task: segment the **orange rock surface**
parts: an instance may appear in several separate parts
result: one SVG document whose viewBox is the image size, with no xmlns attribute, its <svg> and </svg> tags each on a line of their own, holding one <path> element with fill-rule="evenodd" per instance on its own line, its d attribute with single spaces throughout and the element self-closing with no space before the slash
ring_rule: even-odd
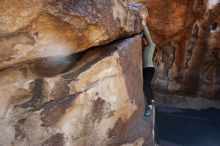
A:
<svg viewBox="0 0 220 146">
<path fill-rule="evenodd" d="M 141 28 L 139 12 L 148 10 L 147 24 L 158 49 L 155 56 L 156 73 L 153 82 L 155 93 L 192 97 L 196 96 L 218 98 L 220 95 L 220 4 L 209 5 L 207 0 L 79 0 L 0 0 L 0 7 L 0 130 L 0 145 L 69 146 L 153 146 L 151 123 L 143 118 L 145 104 L 143 91 L 142 68 L 142 47 Z M 138 8 L 142 5 L 142 9 Z"/>
<path fill-rule="evenodd" d="M 100 1 L 93 1 L 85 0 L 87 1 L 69 0 L 58 1 L 48 0 L 23 0 L 19 1 L 13 0 L 2 0 L 0 3 L 0 69 L 3 69 L 13 65 L 31 61 L 43 57 L 59 56 L 64 55 L 69 55 L 72 53 L 80 52 L 92 47 L 105 44 L 114 40 L 136 34 L 141 31 L 140 22 L 138 15 L 135 11 L 128 9 L 127 2 L 123 1 L 106 0 Z"/>
<path fill-rule="evenodd" d="M 147 19 L 147 23 L 153 36 L 157 46 L 160 48 L 157 53 L 155 59 L 157 72 L 154 83 L 156 89 L 175 94 L 194 96 L 211 97 L 220 97 L 219 70 L 219 65 L 220 57 L 219 59 L 220 47 L 219 41 L 220 33 L 219 26 L 220 16 L 219 18 L 220 5 L 218 4 L 210 10 L 208 8 L 208 1 L 190 0 L 182 1 L 174 0 L 165 0 L 162 2 L 159 0 L 147 0 L 147 6 L 149 10 L 149 15 Z"/>
</svg>

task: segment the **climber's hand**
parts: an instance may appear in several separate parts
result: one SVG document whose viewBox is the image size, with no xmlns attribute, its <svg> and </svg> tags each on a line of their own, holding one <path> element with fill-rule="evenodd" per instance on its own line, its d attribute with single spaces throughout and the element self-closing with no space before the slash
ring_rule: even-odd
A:
<svg viewBox="0 0 220 146">
<path fill-rule="evenodd" d="M 146 15 L 142 14 L 141 14 L 140 18 L 141 18 L 142 25 L 146 25 Z"/>
</svg>

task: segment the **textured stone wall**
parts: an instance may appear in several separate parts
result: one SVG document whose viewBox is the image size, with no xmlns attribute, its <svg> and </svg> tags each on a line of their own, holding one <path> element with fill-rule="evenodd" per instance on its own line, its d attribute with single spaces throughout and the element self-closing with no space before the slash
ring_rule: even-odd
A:
<svg viewBox="0 0 220 146">
<path fill-rule="evenodd" d="M 32 146 L 99 146 L 134 145 L 138 146 L 152 144 L 152 137 L 149 136 L 150 132 L 149 126 L 150 123 L 146 123 L 143 118 L 143 113 L 145 104 L 142 88 L 142 40 L 140 34 L 141 28 L 139 16 L 139 12 L 128 7 L 128 1 L 120 0 L 84 0 L 80 1 L 76 0 L 0 0 L 0 119 L 0 146 L 21 146 L 25 145 Z"/>
<path fill-rule="evenodd" d="M 153 145 L 150 123 L 143 120 L 143 114 L 145 105 L 143 92 L 142 69 L 142 49 L 141 26 L 136 3 L 142 4 L 143 8 L 141 11 L 148 9 L 149 15 L 147 19 L 147 24 L 159 49 L 155 56 L 156 67 L 157 71 L 154 80 L 155 93 L 167 93 L 193 96 L 220 97 L 220 45 L 219 41 L 220 37 L 220 4 L 208 8 L 208 0 L 103 0 L 0 0 L 0 131 L 0 146 L 19 145 L 44 146 L 130 146 Z"/>
<path fill-rule="evenodd" d="M 141 31 L 140 25 L 140 21 L 138 18 L 138 13 L 127 8 L 127 1 L 105 0 L 100 1 L 98 0 L 94 1 L 86 0 L 81 1 L 75 0 L 64 0 L 60 1 L 46 0 L 23 0 L 19 1 L 13 0 L 1 0 L 0 5 L 0 70 L 10 66 L 24 62 L 29 62 L 35 59 L 42 57 L 69 55 L 72 53 L 80 52 L 92 47 L 105 44 L 116 39 L 136 34 Z"/>
<path fill-rule="evenodd" d="M 220 19 L 219 15 L 220 5 L 218 4 L 208 9 L 208 0 L 187 0 L 183 1 L 173 0 L 165 0 L 162 2 L 159 0 L 147 0 L 147 6 L 149 11 L 149 15 L 147 20 L 147 24 L 150 28 L 150 30 L 159 49 L 158 50 L 155 57 L 155 61 L 157 70 L 156 76 L 154 82 L 154 86 L 157 90 L 157 92 L 161 91 L 167 93 L 192 96 L 213 97 L 220 97 L 219 71 L 220 67 L 219 62 L 220 46 L 219 42 L 220 32 L 219 27 L 220 23 Z"/>
<path fill-rule="evenodd" d="M 114 43 L 111 45 L 95 48 L 86 52 L 79 61 L 74 68 L 65 73 L 50 77 L 40 77 L 34 74 L 30 69 L 31 64 L 23 64 L 19 66 L 1 71 L 0 85 L 5 85 L 0 87 L 0 101 L 1 105 L 0 110 L 0 115 L 1 119 L 0 124 L 0 145 L 31 145 L 35 146 L 46 145 L 56 145 L 60 146 L 65 145 L 69 146 L 76 145 L 74 146 L 120 145 L 133 142 L 142 145 L 146 140 L 148 130 L 141 127 L 147 125 L 143 118 L 144 101 L 142 89 L 141 62 L 141 36 L 137 36 L 126 40 Z M 124 129 L 122 132 L 118 129 Z"/>
</svg>

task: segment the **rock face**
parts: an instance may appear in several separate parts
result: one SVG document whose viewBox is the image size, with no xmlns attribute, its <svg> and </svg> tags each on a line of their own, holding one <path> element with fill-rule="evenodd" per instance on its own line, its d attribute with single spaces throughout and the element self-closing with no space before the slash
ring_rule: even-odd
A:
<svg viewBox="0 0 220 146">
<path fill-rule="evenodd" d="M 1 0 L 0 5 L 0 70 L 16 64 L 20 64 L 24 62 L 29 62 L 38 58 L 55 56 L 68 55 L 72 53 L 80 52 L 97 45 L 103 45 L 116 39 L 121 38 L 139 33 L 141 30 L 139 17 L 137 12 L 127 8 L 127 1 L 117 0 L 97 0 L 93 1 L 87 0 L 80 1 L 76 0 L 60 0 L 56 1 L 50 0 L 23 0 L 19 1 L 11 0 Z"/>
<path fill-rule="evenodd" d="M 220 20 L 220 5 L 218 4 L 213 7 L 209 11 L 208 6 L 209 1 L 191 0 L 181 1 L 165 0 L 162 2 L 159 0 L 147 0 L 149 15 L 147 21 L 148 25 L 156 43 L 160 50 L 157 51 L 155 59 L 157 71 L 154 82 L 154 86 L 158 92 L 175 94 L 193 96 L 211 97 L 215 98 L 220 96 L 220 84 L 219 80 L 220 74 L 219 75 L 220 66 L 219 64 L 220 60 L 219 56 L 220 52 L 220 46 L 219 42 L 220 32 L 219 28 Z"/>
<path fill-rule="evenodd" d="M 162 0 L 51 0 L 0 0 L 0 131 L 0 145 L 5 146 L 11 145 L 56 146 L 130 146 L 153 145 L 150 127 L 152 123 L 144 121 L 143 114 L 145 105 L 143 92 L 142 69 L 142 39 L 140 35 L 141 27 L 139 16 L 139 4 L 142 4 L 143 8 L 148 8 L 149 14 L 147 22 L 153 37 L 159 49 L 156 54 L 155 59 L 157 72 L 154 81 L 155 92 L 194 96 L 219 97 L 220 93 L 220 41 L 220 5 L 208 6 L 208 0 Z"/>
<path fill-rule="evenodd" d="M 77 146 L 134 145 L 139 146 L 153 143 L 148 129 L 142 127 L 149 127 L 150 123 L 144 122 L 143 115 L 145 102 L 142 87 L 142 41 L 141 36 L 137 35 L 141 30 L 141 28 L 138 9 L 132 1 L 116 0 L 84 0 L 80 1 L 76 0 L 23 0 L 19 1 L 11 0 L 1 0 L 0 5 L 0 100 L 0 146 L 16 145 L 47 146 Z M 128 5 L 136 8 L 132 10 Z"/>
<path fill-rule="evenodd" d="M 118 145 L 132 143 L 140 146 L 147 141 L 146 137 L 148 132 L 146 128 L 141 128 L 147 124 L 142 117 L 144 106 L 144 101 L 142 89 L 142 76 L 141 72 L 142 68 L 142 62 L 141 57 L 142 53 L 141 44 L 141 36 L 137 36 L 126 40 L 114 43 L 111 45 L 95 48 L 86 52 L 77 63 L 74 68 L 67 72 L 53 77 L 40 77 L 32 72 L 31 68 L 31 64 L 26 64 L 11 68 L 1 71 L 0 85 L 5 85 L 0 87 L 0 115 L 1 119 L 0 124 L 0 145 L 56 145 L 60 146 L 65 145 L 70 146 L 74 145 L 79 146 Z"/>
</svg>

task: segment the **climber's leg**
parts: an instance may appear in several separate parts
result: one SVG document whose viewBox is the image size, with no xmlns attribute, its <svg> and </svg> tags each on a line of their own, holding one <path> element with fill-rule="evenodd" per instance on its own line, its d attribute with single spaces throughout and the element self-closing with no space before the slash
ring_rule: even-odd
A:
<svg viewBox="0 0 220 146">
<path fill-rule="evenodd" d="M 145 96 L 148 104 L 152 104 L 152 102 L 150 102 L 154 99 L 153 96 L 153 91 L 151 86 L 151 82 L 155 71 L 154 67 L 146 67 L 148 68 L 144 68 L 143 70 L 143 74 L 144 86 L 143 84 L 144 92 Z"/>
<path fill-rule="evenodd" d="M 146 67 L 148 68 L 144 68 L 143 71 L 143 77 L 144 83 L 143 87 L 144 89 L 144 93 L 147 103 L 148 106 L 146 106 L 145 111 L 145 116 L 150 116 L 152 112 L 152 100 L 154 99 L 153 97 L 153 93 L 151 85 L 151 82 L 155 71 L 154 67 Z"/>
</svg>

